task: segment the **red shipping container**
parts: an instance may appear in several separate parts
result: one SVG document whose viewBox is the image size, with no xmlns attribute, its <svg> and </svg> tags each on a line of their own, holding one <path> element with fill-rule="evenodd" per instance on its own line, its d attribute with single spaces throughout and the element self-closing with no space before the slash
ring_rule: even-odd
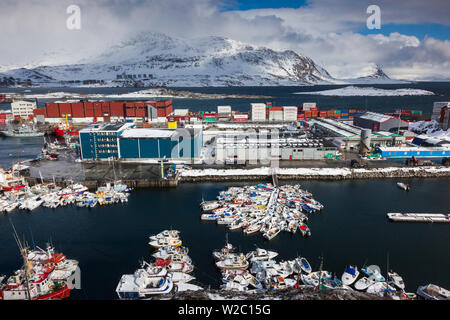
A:
<svg viewBox="0 0 450 320">
<path fill-rule="evenodd" d="M 82 118 L 85 117 L 85 113 L 84 104 L 82 103 L 72 103 L 71 105 L 72 113 L 72 117 L 78 118 Z"/>
<path fill-rule="evenodd" d="M 14 120 L 19 120 L 22 118 L 19 116 L 14 116 Z"/>
<path fill-rule="evenodd" d="M 208 114 L 203 114 L 203 118 L 217 118 L 217 113 L 210 113 Z"/>
<path fill-rule="evenodd" d="M 135 103 L 136 107 L 143 107 L 147 105 L 143 102 L 137 102 Z"/>
<path fill-rule="evenodd" d="M 85 102 L 84 104 L 84 108 L 85 116 L 88 117 L 94 117 L 94 106 L 92 102 Z"/>
<path fill-rule="evenodd" d="M 47 117 L 53 118 L 58 117 L 60 117 L 59 108 L 58 104 L 56 103 L 46 103 L 47 115 Z"/>
<path fill-rule="evenodd" d="M 134 110 L 137 110 L 133 107 L 127 107 L 126 110 L 126 116 L 129 117 L 135 117 L 136 115 L 136 111 Z"/>
<path fill-rule="evenodd" d="M 110 105 L 110 115 L 112 116 L 116 116 L 123 117 L 125 113 L 124 110 L 125 110 L 123 102 L 111 102 Z"/>
<path fill-rule="evenodd" d="M 1 119 L 0 117 L 0 124 L 5 124 L 6 123 L 6 119 Z"/>
<path fill-rule="evenodd" d="M 72 114 L 71 108 L 71 104 L 69 103 L 60 103 L 58 104 L 60 113 L 60 117 L 71 116 Z"/>
<path fill-rule="evenodd" d="M 28 115 L 28 120 L 33 120 L 34 116 L 32 115 Z"/>
<path fill-rule="evenodd" d="M 248 118 L 234 118 L 234 122 L 248 122 Z"/>
<path fill-rule="evenodd" d="M 147 116 L 147 112 L 146 109 L 142 108 L 137 108 L 136 111 L 136 117 L 145 117 Z"/>
<path fill-rule="evenodd" d="M 110 102 L 102 102 L 101 105 L 102 105 L 101 108 L 103 116 L 110 116 Z"/>
<path fill-rule="evenodd" d="M 102 109 L 102 104 L 99 102 L 95 102 L 93 103 L 94 107 L 94 116 L 97 117 L 101 117 L 103 116 Z"/>
<path fill-rule="evenodd" d="M 172 104 L 172 100 L 168 100 L 166 101 L 165 102 L 166 107 L 167 106 L 171 106 Z"/>
<path fill-rule="evenodd" d="M 283 107 L 277 106 L 273 106 L 275 107 L 269 107 L 268 110 L 271 111 L 283 111 Z"/>
<path fill-rule="evenodd" d="M 298 114 L 297 116 L 297 120 L 304 120 L 305 119 L 305 115 L 303 114 Z"/>
</svg>

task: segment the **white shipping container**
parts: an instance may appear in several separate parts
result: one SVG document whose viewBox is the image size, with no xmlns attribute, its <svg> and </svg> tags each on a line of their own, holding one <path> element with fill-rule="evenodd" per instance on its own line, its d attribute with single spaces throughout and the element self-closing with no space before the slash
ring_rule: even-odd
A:
<svg viewBox="0 0 450 320">
<path fill-rule="evenodd" d="M 307 102 L 303 103 L 303 110 L 310 110 L 312 108 L 316 108 L 316 103 L 310 102 Z"/>
<path fill-rule="evenodd" d="M 248 115 L 246 114 L 235 114 L 234 117 L 236 119 L 248 119 Z"/>
<path fill-rule="evenodd" d="M 232 111 L 232 110 L 231 106 L 218 106 L 217 109 L 217 113 L 231 113 Z"/>
<path fill-rule="evenodd" d="M 279 110 L 272 110 L 270 111 L 269 112 L 269 121 L 282 121 L 283 119 L 283 111 Z"/>
</svg>

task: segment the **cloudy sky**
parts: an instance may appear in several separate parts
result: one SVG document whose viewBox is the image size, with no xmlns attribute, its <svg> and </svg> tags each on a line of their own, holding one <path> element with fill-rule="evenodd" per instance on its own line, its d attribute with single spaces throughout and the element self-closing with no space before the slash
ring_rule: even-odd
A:
<svg viewBox="0 0 450 320">
<path fill-rule="evenodd" d="M 0 53 L 0 67 L 30 65 L 44 62 L 54 64 L 69 62 L 85 57 L 97 55 L 113 45 L 140 32 L 160 32 L 183 39 L 215 35 L 276 49 L 291 49 L 310 57 L 329 71 L 332 76 L 340 78 L 361 76 L 376 64 L 381 65 L 384 71 L 393 78 L 417 80 L 440 79 L 450 79 L 450 0 L 408 0 L 404 1 L 384 0 L 311 0 L 305 1 L 245 0 L 0 0 L 0 34 L 3 44 Z M 68 30 L 66 23 L 70 15 L 66 10 L 71 4 L 80 6 L 81 30 Z M 378 5 L 381 13 L 381 29 L 368 29 L 366 22 L 370 15 L 366 11 L 369 5 Z"/>
</svg>

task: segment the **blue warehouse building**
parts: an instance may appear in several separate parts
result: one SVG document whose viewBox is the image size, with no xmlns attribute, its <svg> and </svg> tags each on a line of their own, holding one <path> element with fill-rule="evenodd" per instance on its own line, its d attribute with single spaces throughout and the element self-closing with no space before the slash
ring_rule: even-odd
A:
<svg viewBox="0 0 450 320">
<path fill-rule="evenodd" d="M 179 129 L 129 129 L 124 132 L 119 139 L 119 143 L 120 159 L 169 159 L 192 160 L 200 157 L 201 148 L 203 143 L 202 138 L 203 134 L 201 129 L 187 129 L 181 128 Z"/>
<path fill-rule="evenodd" d="M 200 156 L 203 143 L 203 134 L 201 128 L 189 129 L 180 128 L 172 129 L 135 128 L 135 125 L 131 123 L 117 123 L 113 124 L 94 124 L 80 130 L 80 136 L 81 154 L 83 160 L 104 160 L 112 158 L 123 160 L 139 160 L 152 159 L 157 160 L 162 159 L 192 161 Z"/>
<path fill-rule="evenodd" d="M 79 131 L 80 146 L 81 156 L 83 160 L 88 159 L 98 159 L 119 158 L 118 142 L 120 135 L 127 129 L 135 127 L 134 123 L 94 123 Z"/>
<path fill-rule="evenodd" d="M 376 147 L 375 152 L 380 154 L 382 157 L 389 158 L 409 158 L 413 157 L 420 158 L 443 158 L 450 157 L 450 147 L 445 146 L 437 147 L 414 147 Z"/>
</svg>

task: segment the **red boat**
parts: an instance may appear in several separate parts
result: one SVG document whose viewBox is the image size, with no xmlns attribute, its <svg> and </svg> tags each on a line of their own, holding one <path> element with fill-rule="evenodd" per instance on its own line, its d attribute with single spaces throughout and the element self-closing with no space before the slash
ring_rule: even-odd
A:
<svg viewBox="0 0 450 320">
<path fill-rule="evenodd" d="M 69 126 L 69 129 L 67 129 L 66 125 L 59 125 L 55 127 L 54 126 L 54 130 L 56 134 L 56 135 L 60 136 L 64 136 L 65 134 L 72 135 L 78 135 L 78 130 L 75 130 Z"/>
</svg>

